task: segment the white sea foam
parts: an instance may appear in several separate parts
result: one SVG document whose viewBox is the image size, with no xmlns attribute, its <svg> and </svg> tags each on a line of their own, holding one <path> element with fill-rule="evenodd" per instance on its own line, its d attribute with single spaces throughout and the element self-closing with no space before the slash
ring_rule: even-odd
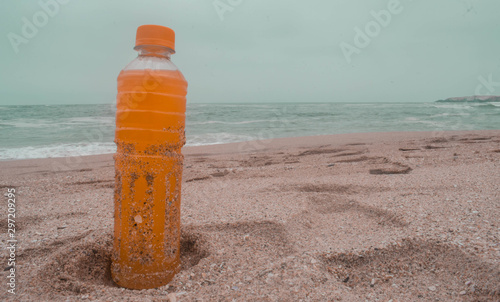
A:
<svg viewBox="0 0 500 302">
<path fill-rule="evenodd" d="M 426 125 L 436 129 L 441 129 L 446 128 L 447 124 L 446 122 L 442 121 L 434 121 L 421 119 L 414 117 L 409 117 L 405 118 L 405 120 L 407 123 L 411 123 L 420 124 Z"/>
<path fill-rule="evenodd" d="M 69 157 L 103 154 L 116 152 L 116 145 L 110 142 L 102 143 L 93 142 L 93 143 L 58 144 L 47 145 L 47 146 L 11 148 L 0 148 L 0 160 L 12 160 L 25 159 L 46 158 Z M 260 138 L 247 135 L 237 135 L 229 133 L 211 133 L 213 134 L 195 135 L 189 137 L 186 146 L 194 146 L 240 142 L 259 139 Z"/>
<path fill-rule="evenodd" d="M 99 154 L 112 153 L 116 152 L 116 145 L 113 143 L 80 143 L 76 144 L 58 144 L 36 147 L 6 148 L 0 148 L 0 160 L 9 160 L 24 159 L 43 158 L 68 157 L 92 155 Z"/>
<path fill-rule="evenodd" d="M 100 123 L 104 123 L 108 124 L 111 123 L 115 123 L 115 119 L 112 117 L 105 117 L 100 116 L 96 117 L 76 117 L 64 119 L 63 123 L 80 124 L 87 124 Z"/>
<path fill-rule="evenodd" d="M 256 140 L 260 138 L 248 135 L 243 135 L 228 133 L 213 133 L 198 135 L 193 135 L 188 137 L 187 140 L 186 146 L 195 146 L 215 144 L 219 144 L 239 142 L 245 141 Z"/>
</svg>

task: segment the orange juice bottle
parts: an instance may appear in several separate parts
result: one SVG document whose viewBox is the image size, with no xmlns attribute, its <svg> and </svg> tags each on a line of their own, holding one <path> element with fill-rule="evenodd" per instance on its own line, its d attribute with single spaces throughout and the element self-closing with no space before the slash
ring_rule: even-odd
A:
<svg viewBox="0 0 500 302">
<path fill-rule="evenodd" d="M 180 151 L 185 142 L 185 118 L 187 83 L 182 74 L 170 60 L 171 54 L 175 53 L 175 32 L 170 28 L 154 25 L 142 25 L 137 30 L 135 50 L 140 54 L 121 71 L 118 77 L 118 86 L 115 139 L 117 150 L 115 155 L 114 236 L 111 273 L 113 280 L 120 286 L 132 289 L 145 289 L 158 287 L 167 284 L 179 270 L 180 262 L 180 215 L 181 181 L 183 166 L 183 156 Z"/>
</svg>

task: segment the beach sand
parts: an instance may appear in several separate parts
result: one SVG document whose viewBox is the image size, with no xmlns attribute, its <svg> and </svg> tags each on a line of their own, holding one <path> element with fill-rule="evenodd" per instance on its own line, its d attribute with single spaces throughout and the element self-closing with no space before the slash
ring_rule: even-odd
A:
<svg viewBox="0 0 500 302">
<path fill-rule="evenodd" d="M 137 291 L 117 288 L 110 279 L 110 254 L 112 245 L 114 168 L 112 154 L 71 158 L 25 160 L 0 162 L 0 185 L 4 202 L 0 227 L 3 250 L 0 262 L 7 269 L 7 188 L 16 188 L 16 296 L 7 293 L 8 271 L 2 271 L 0 300 L 13 299 L 24 301 L 73 301 L 87 299 L 93 301 L 447 301 L 500 301 L 500 130 L 491 131 L 386 133 L 349 134 L 279 139 L 222 145 L 186 147 L 182 194 L 182 270 L 169 285 L 157 289 Z"/>
</svg>

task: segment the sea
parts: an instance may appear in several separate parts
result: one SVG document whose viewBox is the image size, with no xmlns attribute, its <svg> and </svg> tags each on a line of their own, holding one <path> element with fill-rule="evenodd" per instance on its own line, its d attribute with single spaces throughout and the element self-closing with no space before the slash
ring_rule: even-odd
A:
<svg viewBox="0 0 500 302">
<path fill-rule="evenodd" d="M 288 137 L 308 136 L 347 133 L 385 132 L 396 131 L 424 131 L 475 130 L 500 129 L 500 102 L 495 102 L 438 102 L 433 103 L 294 103 L 230 104 L 187 104 L 186 125 L 187 146 L 196 146 Z M 37 158 L 66 157 L 111 153 L 117 151 L 114 142 L 115 104 L 86 104 L 84 105 L 24 105 L 0 106 L 0 160 L 11 160 Z"/>
</svg>

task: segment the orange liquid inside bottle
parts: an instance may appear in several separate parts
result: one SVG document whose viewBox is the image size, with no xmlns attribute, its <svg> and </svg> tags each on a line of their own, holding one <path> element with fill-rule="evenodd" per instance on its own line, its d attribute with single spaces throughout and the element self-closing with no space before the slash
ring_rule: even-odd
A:
<svg viewBox="0 0 500 302">
<path fill-rule="evenodd" d="M 115 155 L 115 211 L 114 244 L 112 259 L 112 278 L 120 286 L 132 289 L 143 289 L 159 287 L 168 283 L 175 276 L 180 266 L 180 207 L 183 160 L 181 149 L 185 142 L 185 118 L 187 83 L 182 75 L 168 59 L 167 65 L 169 69 L 162 69 L 162 52 L 166 49 L 145 47 L 144 51 L 130 69 L 123 70 L 118 77 L 118 87 L 115 140 L 118 149 Z M 133 69 L 136 64 L 150 66 L 152 61 L 157 68 L 153 69 Z"/>
</svg>

